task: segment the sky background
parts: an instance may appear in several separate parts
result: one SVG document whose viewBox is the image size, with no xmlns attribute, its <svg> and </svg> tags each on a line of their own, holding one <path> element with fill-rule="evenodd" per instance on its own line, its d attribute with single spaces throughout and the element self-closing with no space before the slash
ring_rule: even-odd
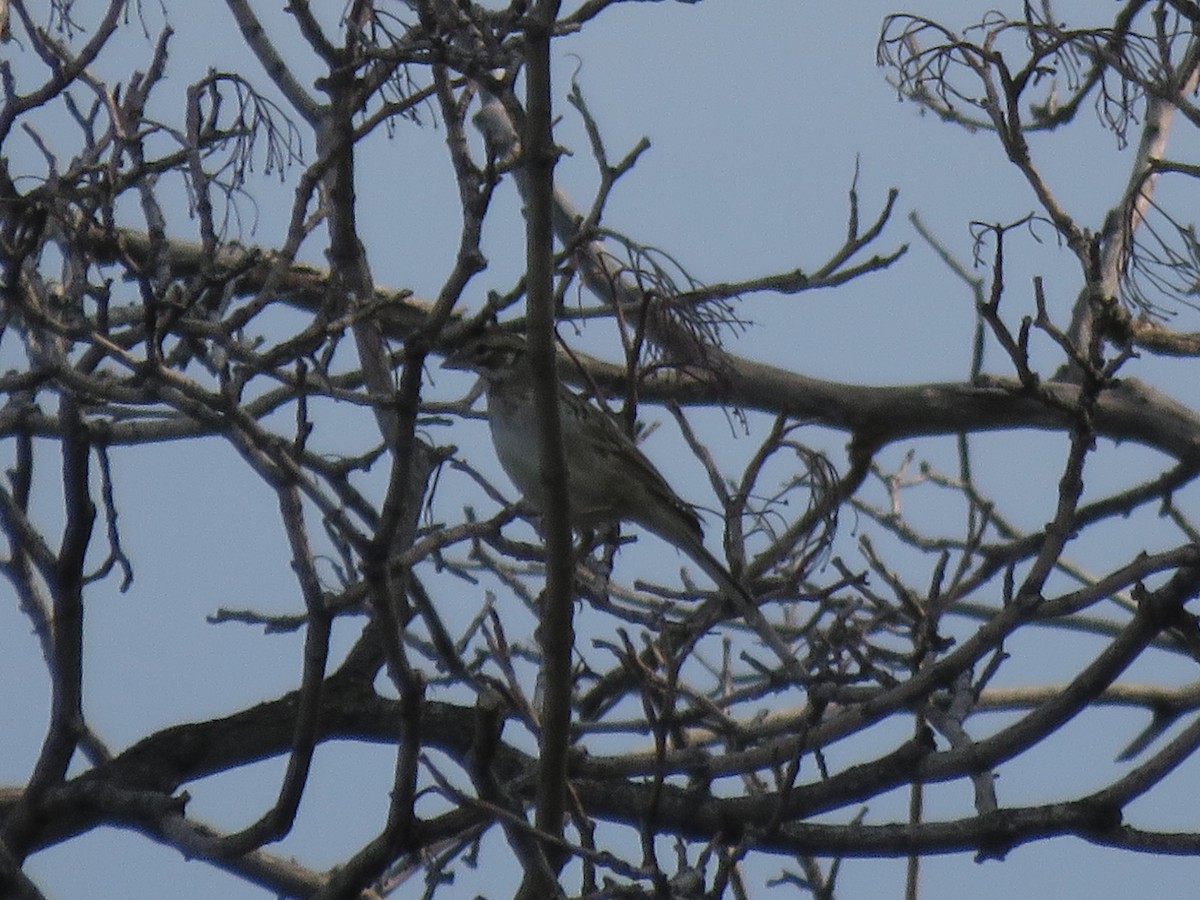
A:
<svg viewBox="0 0 1200 900">
<path fill-rule="evenodd" d="M 893 186 L 901 190 L 896 212 L 874 253 L 909 243 L 909 253 L 890 270 L 837 289 L 790 296 L 754 295 L 737 309 L 752 324 L 729 345 L 736 352 L 818 377 L 868 384 L 961 381 L 968 373 L 974 317 L 971 294 L 919 239 L 905 217 L 913 211 L 964 261 L 972 259 L 971 221 L 1010 222 L 1034 210 L 1033 197 L 990 133 L 966 133 L 900 102 L 874 58 L 881 23 L 893 1 L 710 0 L 702 4 L 629 3 L 555 45 L 556 138 L 568 151 L 556 175 L 581 206 L 589 204 L 598 178 L 577 115 L 564 101 L 572 76 L 578 81 L 615 160 L 646 135 L 653 145 L 613 193 L 604 221 L 640 241 L 666 249 L 702 282 L 734 280 L 821 263 L 844 239 L 848 190 L 857 168 L 862 220 L 870 221 Z M 97 585 L 87 603 L 86 703 L 91 723 L 116 750 L 165 725 L 222 715 L 295 687 L 301 638 L 205 621 L 219 606 L 288 613 L 301 609 L 273 496 L 217 440 L 163 448 L 123 449 L 114 460 L 126 546 L 137 566 L 135 587 L 122 596 L 113 584 Z M 381 130 L 360 150 L 359 217 L 376 282 L 433 296 L 452 265 L 460 216 L 442 129 L 404 124 L 390 140 Z M 1194 885 L 1197 861 L 1133 856 L 1060 839 L 1015 849 L 1005 862 L 975 863 L 969 853 L 929 859 L 923 865 L 923 899 L 1185 896 Z M 132 834 L 104 829 L 36 855 L 29 872 L 51 897 L 263 898 L 269 895 Z M 294 833 L 273 849 L 319 869 L 375 834 L 384 815 L 394 749 L 334 744 L 321 747 Z M 1035 803 L 1092 789 L 1112 775 L 1110 761 L 1140 724 L 1130 714 L 1100 711 L 1067 728 L 1029 756 L 1000 768 L 1001 804 Z M 1036 161 L 1070 212 L 1095 229 L 1123 189 L 1130 154 L 1087 113 L 1067 130 L 1032 140 Z M 175 122 L 184 88 L 210 67 L 239 72 L 269 92 L 268 82 L 237 36 L 225 5 L 167 1 L 167 15 L 176 32 L 156 115 Z M 981 484 L 1002 493 L 1019 525 L 1035 528 L 1051 516 L 1064 438 L 1024 432 L 979 438 L 976 445 Z M 1051 312 L 1064 324 L 1080 282 L 1072 261 L 1045 227 L 1010 239 L 1007 311 L 1033 312 L 1030 276 L 1044 275 Z M 241 828 L 274 799 L 284 761 L 273 760 L 189 786 L 191 814 L 223 828 Z M 38 751 L 48 708 L 44 690 L 0 691 L 0 721 L 15 724 L 0 741 L 0 784 L 23 783 Z M 484 239 L 489 265 L 470 291 L 507 290 L 523 269 L 523 222 L 515 189 L 501 187 Z M 1027 670 L 1004 672 L 1038 685 L 1071 674 L 1097 647 L 1081 639 L 1040 633 L 1009 649 L 1033 661 Z M 44 684 L 41 654 L 14 602 L 0 604 L 0 685 Z M 258 210 L 245 203 L 243 243 L 272 246 L 283 232 L 294 182 L 264 173 L 253 185 Z M 1140 806 L 1148 824 L 1196 830 L 1197 765 L 1187 764 Z M 1180 541 L 1151 517 L 1079 546 L 1078 559 L 1097 568 L 1130 555 L 1131 540 L 1150 550 Z M 1088 496 L 1146 477 L 1158 462 L 1148 451 L 1105 444 L 1088 465 Z M 903 860 L 850 860 L 842 868 L 839 897 L 895 897 L 903 891 Z M 755 445 L 713 411 L 692 417 L 733 472 Z M 95 70 L 114 79 L 149 60 L 151 42 L 132 26 Z M 260 4 L 262 16 L 307 84 L 316 73 L 280 4 Z M 1016 15 L 1021 4 L 918 0 L 905 8 L 960 27 L 992 4 Z M 430 432 L 496 473 L 482 429 L 469 423 Z M 1194 406 L 1198 383 L 1147 359 L 1135 371 Z M 953 472 L 952 440 L 889 447 L 881 461 L 895 465 L 907 450 Z M 929 816 L 964 814 L 968 785 L 930 789 Z M 372 423 L 339 410 L 347 425 L 317 435 L 329 452 L 360 446 L 353 428 Z M 669 417 L 645 410 L 665 425 L 645 449 L 659 464 L 679 458 Z M 1169 684 L 1193 680 L 1195 667 L 1167 661 L 1133 674 Z M 1056 3 L 1063 19 L 1091 25 L 1116 4 Z M 682 495 L 703 502 L 702 472 L 686 462 L 670 469 Z M 56 472 L 43 462 L 39 482 L 44 522 L 56 522 Z M 28 51 L 9 43 L 1 49 L 27 90 L 37 69 Z M 18 135 L 7 149 L 16 170 L 41 171 L 29 141 Z M 431 370 L 430 396 L 449 399 L 468 385 Z M 495 886 L 483 871 L 460 870 L 461 897 Z M 450 476 L 436 499 L 447 517 L 465 501 Z M 935 523 L 947 510 L 936 498 L 914 501 L 913 514 Z M 181 237 L 195 234 L 178 189 L 171 224 Z M 338 625 L 334 661 L 362 627 L 353 619 Z M 898 792 L 871 805 L 902 819 L 907 796 Z M 816 434 L 841 468 L 845 436 Z M 854 560 L 854 522 L 846 514 L 839 552 Z M 1175 157 L 1194 162 L 1195 137 L 1178 133 Z M 145 5 L 146 28 L 155 37 L 163 20 L 155 3 Z M 10 337 L 0 344 L 0 369 L 19 364 Z M 95 0 L 77 0 L 76 21 L 94 22 Z M 754 871 L 777 874 L 787 861 L 767 858 Z M 908 723 L 882 725 L 879 740 L 894 739 Z M 49 114 L 43 124 L 52 143 L 64 124 Z M 834 748 L 833 759 L 854 760 L 863 749 Z M 985 733 L 1006 721 L 997 715 L 975 725 Z M 993 347 L 989 369 L 1010 374 Z M 1100 748 L 1080 767 L 1080 747 Z M 321 265 L 318 240 L 305 258 Z M 1056 356 L 1041 346 L 1036 358 L 1048 364 Z M 470 619 L 474 605 L 445 613 Z M 394 895 L 420 897 L 419 884 Z M 754 896 L 795 896 L 791 888 Z"/>
</svg>

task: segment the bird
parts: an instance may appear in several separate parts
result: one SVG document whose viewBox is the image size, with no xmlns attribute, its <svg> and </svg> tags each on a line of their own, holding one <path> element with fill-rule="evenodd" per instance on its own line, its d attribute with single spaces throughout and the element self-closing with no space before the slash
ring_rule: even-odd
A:
<svg viewBox="0 0 1200 900">
<path fill-rule="evenodd" d="M 725 593 L 740 601 L 750 602 L 746 590 L 705 546 L 703 530 L 696 508 L 681 498 L 649 459 L 619 427 L 609 413 L 560 384 L 558 393 L 562 439 L 567 472 L 568 503 L 572 525 L 577 531 L 622 521 L 631 522 L 669 543 L 690 557 Z M 524 338 L 507 332 L 493 331 L 472 338 L 445 358 L 441 368 L 476 371 L 486 384 L 488 422 L 497 457 L 509 478 L 535 510 L 545 508 L 534 394 L 534 379 Z"/>
</svg>

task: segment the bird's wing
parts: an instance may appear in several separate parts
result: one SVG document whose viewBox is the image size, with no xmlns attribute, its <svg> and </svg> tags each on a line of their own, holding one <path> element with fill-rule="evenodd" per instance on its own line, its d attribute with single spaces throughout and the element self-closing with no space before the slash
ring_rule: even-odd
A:
<svg viewBox="0 0 1200 900">
<path fill-rule="evenodd" d="M 658 469 L 620 428 L 609 414 L 580 396 L 571 393 L 571 405 L 578 408 L 585 427 L 603 430 L 603 439 L 594 441 L 593 445 L 598 448 L 612 447 L 611 452 L 620 456 L 623 465 L 633 467 L 629 478 L 650 495 L 644 505 L 647 515 L 625 515 L 651 531 L 676 543 L 693 540 L 702 544 L 703 532 L 700 520 L 694 508 L 676 493 Z M 669 511 L 669 521 L 660 521 L 663 517 L 648 514 L 665 509 Z"/>
</svg>

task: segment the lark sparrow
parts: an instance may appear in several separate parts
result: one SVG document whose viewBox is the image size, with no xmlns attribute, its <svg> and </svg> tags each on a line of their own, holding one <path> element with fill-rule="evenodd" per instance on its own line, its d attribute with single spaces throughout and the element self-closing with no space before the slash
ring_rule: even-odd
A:
<svg viewBox="0 0 1200 900">
<path fill-rule="evenodd" d="M 582 528 L 623 520 L 633 522 L 682 550 L 716 582 L 723 592 L 741 600 L 749 600 L 745 590 L 704 546 L 701 524 L 695 509 L 676 494 L 652 463 L 617 426 L 606 412 L 560 385 L 560 421 L 568 475 L 568 501 L 573 525 Z M 489 426 L 499 461 L 515 485 L 536 509 L 544 505 L 532 376 L 523 338 L 495 331 L 471 341 L 447 357 L 442 368 L 474 370 L 486 381 Z"/>
</svg>

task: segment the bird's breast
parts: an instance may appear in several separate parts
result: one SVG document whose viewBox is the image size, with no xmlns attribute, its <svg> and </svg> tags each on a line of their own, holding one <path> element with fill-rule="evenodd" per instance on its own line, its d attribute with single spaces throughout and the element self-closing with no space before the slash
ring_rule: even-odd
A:
<svg viewBox="0 0 1200 900">
<path fill-rule="evenodd" d="M 488 419 L 497 456 L 505 471 L 519 491 L 537 505 L 541 494 L 540 459 L 538 429 L 533 403 L 513 398 L 500 391 L 491 391 L 488 398 Z"/>
</svg>

